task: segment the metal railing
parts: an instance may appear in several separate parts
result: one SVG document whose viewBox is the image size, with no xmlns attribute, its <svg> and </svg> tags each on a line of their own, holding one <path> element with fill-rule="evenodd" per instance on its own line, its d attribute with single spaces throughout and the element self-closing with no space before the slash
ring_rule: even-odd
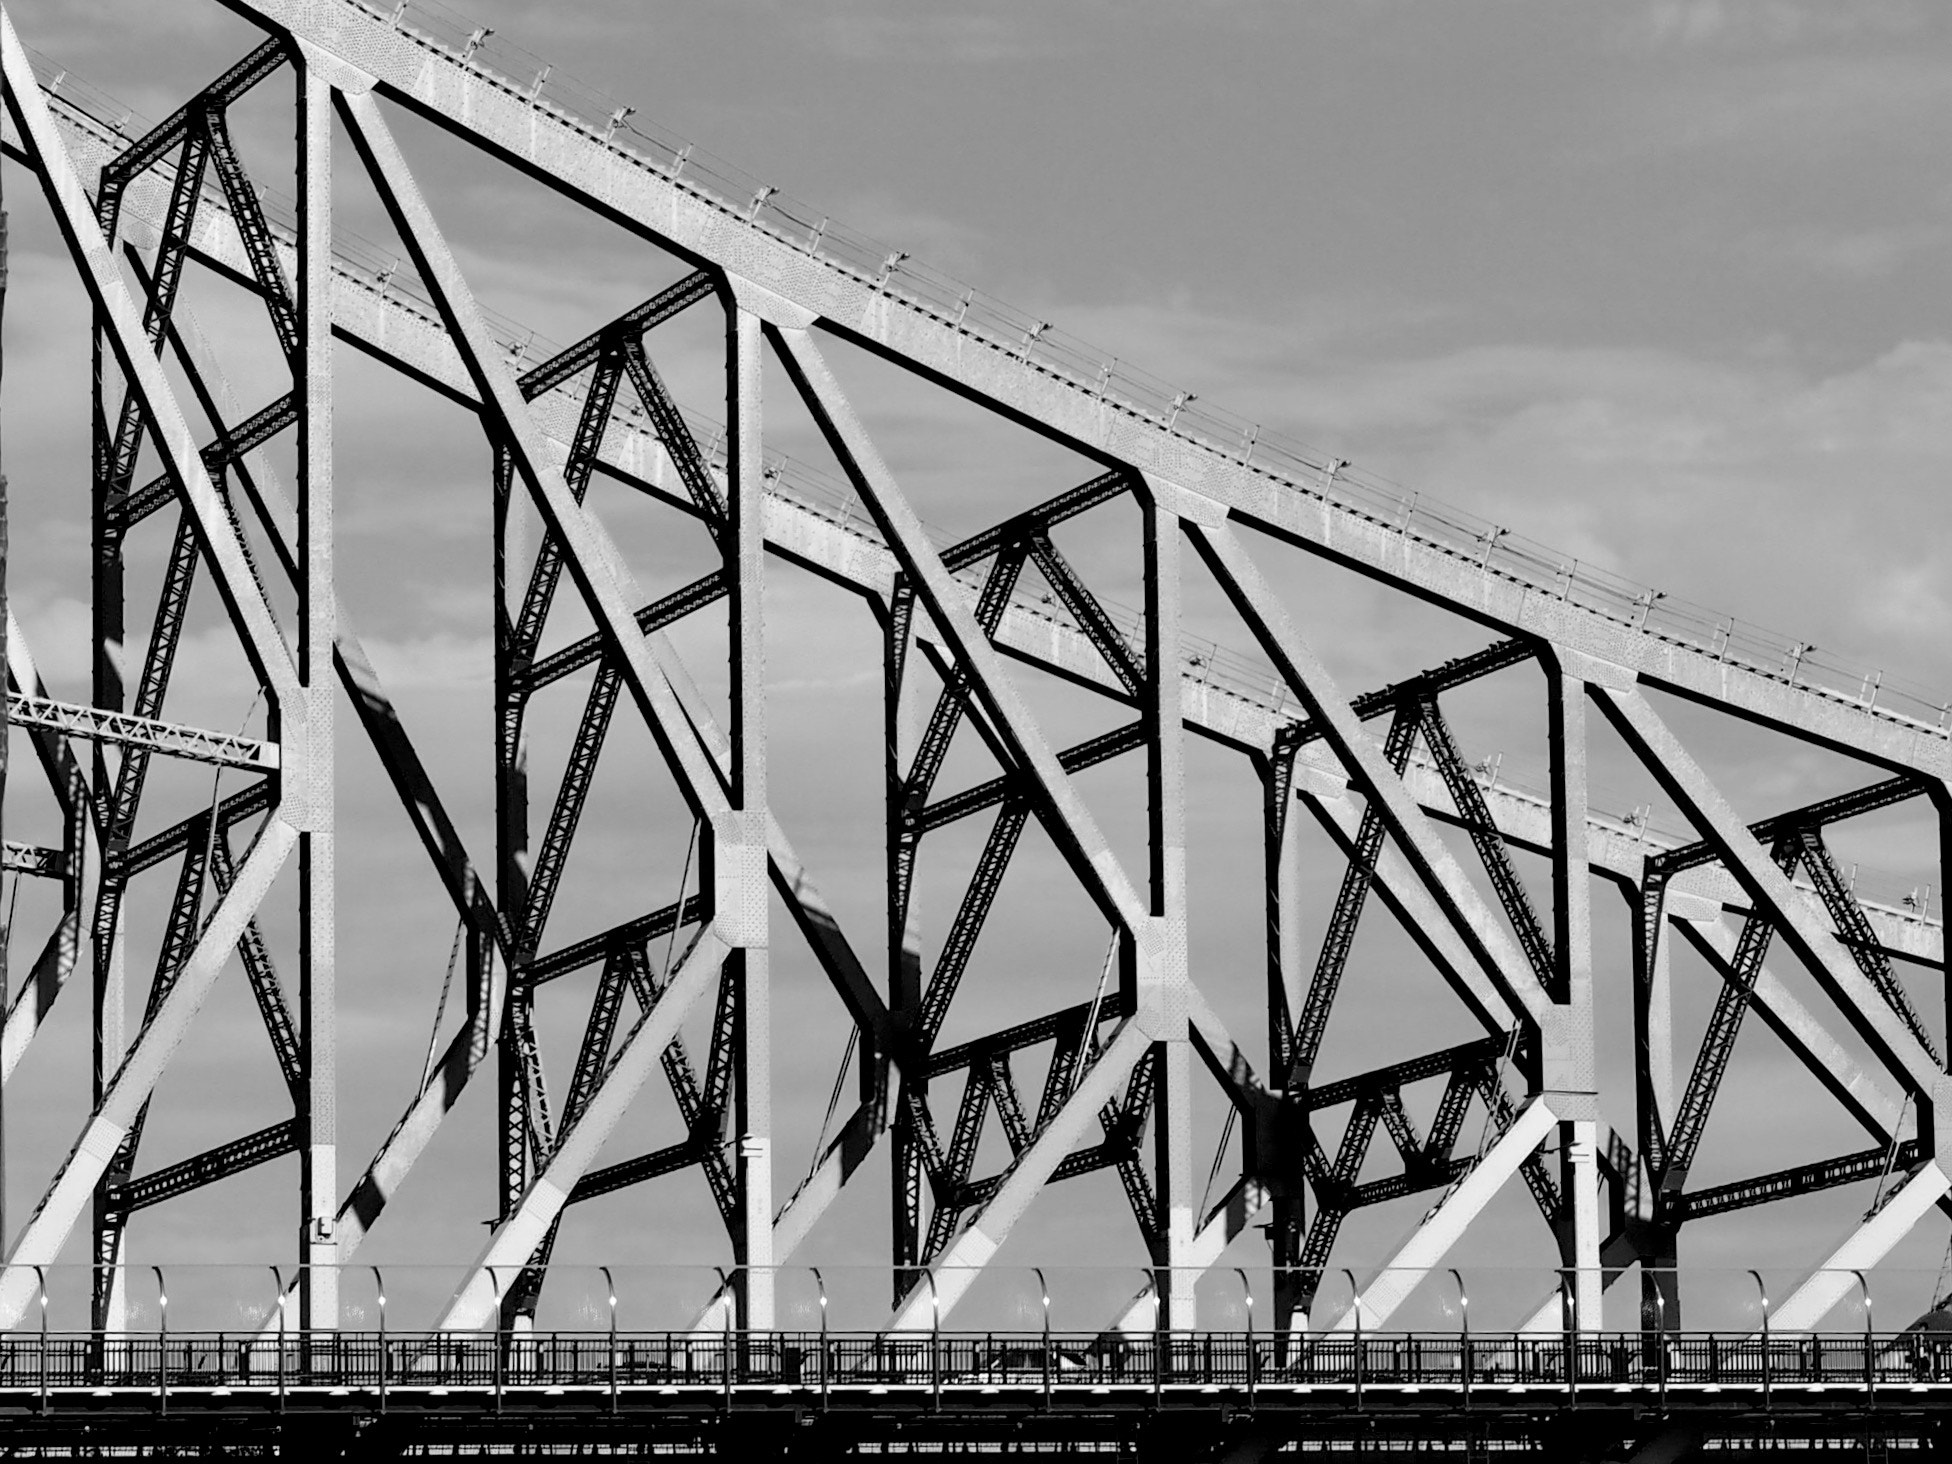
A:
<svg viewBox="0 0 1952 1464">
<path fill-rule="evenodd" d="M 251 1332 L 179 1334 L 26 1333 L 0 1339 L 0 1392 L 132 1389 L 152 1393 L 223 1388 L 272 1392 L 325 1388 L 373 1390 L 588 1388 L 791 1388 L 823 1392 L 855 1388 L 1128 1389 L 1338 1387 L 1487 1389 L 1605 1385 L 1646 1389 L 1952 1386 L 1952 1337 L 1936 1333 L 1759 1335 L 1738 1333 L 1496 1334 L 1424 1333 L 1296 1335 L 1241 1332 L 1129 1333 L 518 1332 L 402 1334 L 355 1332 L 273 1335 Z"/>
</svg>

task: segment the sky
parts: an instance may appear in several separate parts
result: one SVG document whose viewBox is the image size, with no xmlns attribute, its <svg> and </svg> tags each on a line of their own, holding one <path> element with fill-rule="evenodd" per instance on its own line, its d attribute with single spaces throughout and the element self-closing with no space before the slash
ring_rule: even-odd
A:
<svg viewBox="0 0 1952 1464">
<path fill-rule="evenodd" d="M 1952 329 L 1930 303 L 1947 297 L 1952 19 L 1907 0 L 1635 0 L 1607 3 L 1226 0 L 951 4 L 470 0 L 478 24 L 637 109 L 632 123 L 683 137 L 878 237 L 1218 405 L 1574 555 L 1906 683 L 1952 696 L 1943 479 L 1952 457 Z M 416 728 L 435 740 L 472 848 L 493 847 L 485 783 L 487 479 L 469 423 L 342 350 L 339 514 L 350 602 Z M 85 320 L 43 218 L 9 166 L 15 244 L 4 398 L 8 463 L 34 560 L 13 565 L 14 595 L 67 695 L 86 693 Z M 847 597 L 784 570 L 769 589 L 776 792 L 784 822 L 871 947 L 881 834 L 875 810 L 879 671 L 871 623 Z M 452 931 L 385 789 L 350 750 L 340 812 L 361 852 L 344 867 L 348 1172 L 385 1132 L 418 1063 Z M 676 276 L 675 264 L 406 118 L 399 134 L 484 303 L 563 342 Z M 1086 475 L 1076 461 L 837 346 L 834 358 L 902 480 L 932 524 L 965 533 Z M 253 28 L 209 0 L 15 0 L 7 9 L 26 43 L 152 119 L 255 42 Z M 1245 766 L 1204 749 L 1193 754 L 1196 944 L 1240 1029 L 1255 1031 L 1249 929 L 1258 918 L 1258 830 Z M 1482 636 L 1339 573 L 1269 554 L 1309 633 L 1351 687 L 1378 683 L 1482 642 Z M 648 817 L 596 819 L 573 917 L 596 922 L 679 880 L 684 838 L 639 738 L 604 788 L 611 815 L 639 798 Z M 1013 900 L 970 1016 L 1020 1020 L 1045 981 L 1089 989 L 1104 942 L 1071 895 L 1033 879 Z M 479 1092 L 435 1150 L 388 1259 L 437 1260 L 470 1246 L 491 1206 L 489 1132 Z M 830 1085 L 841 1032 L 803 966 L 781 954 L 783 1041 L 781 1191 L 790 1192 Z M 1751 817 L 1850 781 L 1836 760 L 1676 714 Z M 278 1166 L 231 1183 L 249 1202 L 200 1198 L 155 1213 L 149 1251 L 196 1252 L 218 1218 L 248 1235 L 211 1253 L 288 1247 Z M 577 1253 L 709 1260 L 710 1208 L 692 1175 L 687 1195 L 590 1223 Z M 1703 1238 L 1704 1265 L 1752 1253 L 1787 1267 L 1822 1250 L 1863 1197 L 1855 1190 Z M 1703 1159 L 1733 1178 L 1759 1153 L 1811 1159 L 1769 1118 L 1790 1077 L 1757 1046 L 1751 1087 L 1731 1096 Z M 1365 925 L 1341 1070 L 1389 1058 L 1402 940 Z M 1892 892 L 1937 882 L 1930 827 L 1915 815 L 1837 831 L 1839 853 Z M 1542 775 L 1538 716 L 1494 694 L 1459 701 L 1468 752 Z M 256 713 L 212 622 L 172 713 L 226 725 Z M 713 328 L 700 317 L 653 351 L 685 403 L 721 417 Z M 186 1057 L 179 1104 L 222 1127 L 226 1043 L 250 1033 L 241 1000 Z M 700 544 L 619 502 L 616 522 L 647 582 L 695 563 Z M 24 1071 L 71 1132 L 82 1001 Z M 1114 1182 L 1034 1214 L 1036 1244 L 1089 1255 L 1094 1215 L 1118 1218 Z M 193 284 L 190 298 L 215 339 L 262 367 L 266 339 L 232 291 Z M 870 1264 L 886 1200 L 871 1194 L 817 1237 L 837 1259 Z M 1084 528 L 1062 543 L 1117 598 L 1137 598 L 1132 556 Z M 923 941 L 939 941 L 974 842 L 949 839 L 922 913 Z M 62 1142 L 24 1137 L 7 1182 L 15 1211 L 30 1203 Z M 254 98 L 245 150 L 272 176 L 284 114 Z M 1129 783 L 1085 781 L 1120 848 L 1130 847 Z M 817 463 L 804 415 L 769 401 L 768 439 Z M 390 248 L 371 195 L 341 183 L 339 218 Z M 1622 810 L 1655 798 L 1629 768 L 1606 760 L 1596 777 Z M 1377 1260 L 1410 1212 L 1349 1238 L 1352 1256 Z M 1086 733 L 1104 724 L 1040 687 L 1039 712 Z M 1194 596 L 1196 628 L 1245 649 L 1209 597 Z M 196 1123 L 166 1129 L 158 1101 L 157 1155 L 194 1152 Z M 559 745 L 577 708 L 539 714 L 537 746 Z M 1943 1237 L 1922 1225 L 1909 1263 L 1936 1268 Z M 1625 931 L 1614 901 L 1601 923 L 1617 957 Z M 1336 878 L 1326 858 L 1308 876 L 1319 904 Z M 1433 1014 L 1418 1036 L 1469 1035 Z M 715 631 L 684 644 L 709 663 Z"/>
</svg>

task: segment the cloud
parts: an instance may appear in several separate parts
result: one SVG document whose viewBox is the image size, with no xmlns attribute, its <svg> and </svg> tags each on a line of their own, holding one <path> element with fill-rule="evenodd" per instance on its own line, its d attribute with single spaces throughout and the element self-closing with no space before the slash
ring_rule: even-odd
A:
<svg viewBox="0 0 1952 1464">
<path fill-rule="evenodd" d="M 1626 27 L 1630 38 L 1653 49 L 1779 47 L 1827 43 L 1862 36 L 1894 36 L 1914 33 L 1932 24 L 1929 8 L 1908 0 L 1860 0 L 1846 7 L 1814 0 L 1656 0 L 1631 18 Z"/>
<path fill-rule="evenodd" d="M 845 60 L 864 62 L 987 64 L 1009 60 L 1042 59 L 1053 54 L 1054 42 L 1045 34 L 1032 34 L 1033 27 L 1020 20 L 999 14 L 956 14 L 904 9 L 887 13 L 851 12 L 820 17 L 807 26 L 817 43 Z"/>
<path fill-rule="evenodd" d="M 1808 162 L 1815 157 L 1832 156 L 1871 137 L 1887 147 L 1890 139 L 1913 136 L 1952 99 L 1952 63 L 1926 50 L 1892 50 L 1741 57 L 1716 66 L 1707 83 L 1690 68 L 1627 97 L 1613 139 L 1629 153 L 1655 149 L 1741 149 Z"/>
<path fill-rule="evenodd" d="M 1766 266 L 1812 274 L 1846 282 L 1878 280 L 1926 255 L 1943 249 L 1952 239 L 1952 227 L 1940 221 L 1866 228 L 1830 228 L 1806 225 L 1756 231 L 1738 243 L 1738 248 Z"/>
</svg>

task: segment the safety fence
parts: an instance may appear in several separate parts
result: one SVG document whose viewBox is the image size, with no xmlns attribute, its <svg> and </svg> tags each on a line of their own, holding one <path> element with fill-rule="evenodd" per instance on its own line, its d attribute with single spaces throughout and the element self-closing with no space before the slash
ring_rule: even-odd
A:
<svg viewBox="0 0 1952 1464">
<path fill-rule="evenodd" d="M 137 1389 L 160 1395 L 172 1390 L 657 1388 L 834 1390 L 868 1388 L 1033 1390 L 1340 1387 L 1481 1389 L 1617 1387 L 1654 1391 L 1700 1387 L 1952 1387 L 1952 1335 L 1925 1332 L 1775 1336 L 1706 1333 L 1263 1335 L 1226 1332 L 1108 1334 L 679 1332 L 523 1332 L 390 1335 L 376 1332 L 200 1334 L 27 1333 L 0 1339 L 0 1392 Z"/>
</svg>

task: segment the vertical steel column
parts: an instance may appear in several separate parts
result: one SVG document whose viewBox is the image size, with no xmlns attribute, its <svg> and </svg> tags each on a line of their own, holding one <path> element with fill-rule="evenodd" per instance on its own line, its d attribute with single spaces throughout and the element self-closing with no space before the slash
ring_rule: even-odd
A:
<svg viewBox="0 0 1952 1464">
<path fill-rule="evenodd" d="M 279 706 L 285 785 L 280 814 L 300 832 L 300 1036 L 305 1080 L 300 1114 L 302 1259 L 307 1267 L 300 1295 L 302 1329 L 335 1330 L 338 1324 L 336 1129 L 336 1025 L 334 748 L 333 744 L 336 608 L 333 556 L 332 87 L 312 64 L 298 67 L 297 148 L 299 183 L 298 263 L 295 288 L 301 344 L 299 376 L 297 560 L 300 567 L 298 622 L 298 707 Z"/>
<path fill-rule="evenodd" d="M 1656 1187 L 1653 1217 L 1640 1244 L 1641 1324 L 1644 1331 L 1679 1331 L 1683 1320 L 1677 1268 L 1678 1232 L 1658 1191 L 1665 1179 L 1667 1138 L 1676 1113 L 1670 935 L 1667 929 L 1667 878 L 1664 873 L 1645 872 L 1638 889 L 1628 891 L 1633 950 L 1637 1128 L 1641 1152 L 1636 1156 L 1648 1185 Z"/>
<path fill-rule="evenodd" d="M 7 573 L 9 542 L 7 483 L 4 472 L 0 470 L 0 665 L 8 649 L 3 644 L 8 622 Z M 12 930 L 10 917 L 4 929 L 0 929 L 0 1052 L 5 1050 L 5 1022 L 12 1003 L 9 957 Z M 7 1235 L 6 1179 L 7 1164 L 4 1075 L 0 1075 L 0 1252 L 4 1252 Z M 4 694 L 0 694 L 0 842 L 4 832 L 4 806 L 7 784 L 9 739 L 7 705 Z M 0 319 L 3 319 L 8 269 L 8 224 L 3 195 L 0 191 Z M 4 340 L 0 336 L 0 365 L 4 364 Z M 4 674 L 0 672 L 0 693 L 7 689 Z"/>
<path fill-rule="evenodd" d="M 1147 491 L 1143 502 L 1146 609 L 1146 677 L 1143 708 L 1148 751 L 1149 915 L 1161 938 L 1156 962 L 1139 964 L 1138 981 L 1157 985 L 1157 992 L 1141 992 L 1140 1007 L 1161 1009 L 1169 1034 L 1156 1045 L 1156 1112 L 1153 1124 L 1160 1252 L 1154 1262 L 1168 1268 L 1163 1292 L 1162 1326 L 1176 1331 L 1195 1327 L 1194 1287 L 1200 1270 L 1191 1251 L 1199 1222 L 1191 1137 L 1192 1048 L 1186 1015 L 1187 951 L 1184 736 L 1181 698 L 1182 534 L 1178 515 Z"/>
<path fill-rule="evenodd" d="M 106 710 L 124 710 L 125 690 L 122 672 L 126 611 L 122 513 L 127 486 L 115 480 L 107 404 L 109 355 L 105 312 L 94 311 L 91 346 L 93 491 L 92 496 L 92 704 Z M 91 926 L 93 1030 L 91 1099 L 98 1110 L 126 1050 L 126 931 L 116 894 L 103 883 L 93 907 L 84 913 Z M 92 1204 L 91 1328 L 97 1333 L 123 1331 L 126 1323 L 125 1232 L 109 1202 L 105 1182 L 95 1193 Z M 111 808 L 122 761 L 113 745 L 99 739 L 93 744 L 92 779 L 105 808 Z M 112 829 L 103 856 L 105 871 L 126 841 Z"/>
<path fill-rule="evenodd" d="M 1304 1000 L 1299 825 L 1294 815 L 1295 745 L 1278 732 L 1262 769 L 1268 972 L 1267 977 L 1269 1083 L 1282 1097 L 1276 1122 L 1284 1138 L 1290 1124 L 1298 1135 L 1308 1116 L 1289 1089 L 1293 1086 L 1294 1014 Z M 1302 1297 L 1294 1268 L 1299 1264 L 1306 1224 L 1305 1200 L 1297 1166 L 1282 1165 L 1284 1173 L 1272 1176 L 1272 1216 L 1267 1231 L 1273 1277 L 1272 1297 L 1277 1354 L 1285 1359 L 1287 1334 Z M 1256 1147 L 1265 1152 L 1271 1148 L 1264 1138 Z"/>
<path fill-rule="evenodd" d="M 1593 1001 L 1592 937 L 1587 812 L 1586 688 L 1582 679 L 1548 668 L 1553 841 L 1554 999 L 1540 1042 L 1540 1089 L 1550 1094 L 1560 1125 L 1562 1161 L 1560 1239 L 1563 1263 L 1575 1271 L 1574 1291 L 1579 1328 L 1587 1332 L 1600 1327 L 1602 1290 L 1600 1177 L 1597 1159 L 1598 1104 Z"/>
<path fill-rule="evenodd" d="M 915 605 L 914 595 L 902 574 L 896 574 L 884 626 L 884 737 L 887 894 L 888 1012 L 896 1041 L 905 1041 L 920 1019 L 922 1003 L 920 961 L 908 959 L 909 899 L 913 852 L 910 841 L 909 761 L 915 742 L 905 710 L 906 673 Z M 915 1268 L 921 1260 L 922 1151 L 916 1132 L 912 1098 L 926 1099 L 927 1089 L 921 1063 L 902 1070 L 886 1059 L 872 1067 L 862 1062 L 863 1100 L 871 1098 L 865 1087 L 871 1072 L 882 1085 L 897 1084 L 889 1117 L 891 1303 L 896 1305 L 920 1280 Z M 884 1091 L 877 1099 L 886 1110 L 892 1097 Z"/>
<path fill-rule="evenodd" d="M 531 862 L 525 720 L 528 691 L 521 681 L 531 663 L 535 633 L 527 628 L 528 599 L 519 580 L 522 558 L 518 539 L 524 504 L 516 491 L 513 461 L 506 447 L 497 442 L 493 454 L 496 698 L 497 904 L 515 934 L 507 1002 L 493 1032 L 496 1061 L 497 1221 L 506 1221 L 518 1205 L 529 1181 L 529 1126 L 524 1073 L 515 1034 L 523 1006 L 531 1000 L 523 967 L 530 956 L 527 911 Z"/>
<path fill-rule="evenodd" d="M 730 580 L 731 805 L 716 833 L 715 870 L 718 921 L 733 945 L 723 978 L 736 984 L 737 1187 L 740 1221 L 736 1258 L 743 1270 L 741 1323 L 746 1331 L 770 1330 L 774 1324 L 769 945 L 767 747 L 764 620 L 764 485 L 761 420 L 762 327 L 760 319 L 734 302 L 729 305 L 727 350 L 728 498 L 733 529 L 726 541 Z"/>
</svg>

